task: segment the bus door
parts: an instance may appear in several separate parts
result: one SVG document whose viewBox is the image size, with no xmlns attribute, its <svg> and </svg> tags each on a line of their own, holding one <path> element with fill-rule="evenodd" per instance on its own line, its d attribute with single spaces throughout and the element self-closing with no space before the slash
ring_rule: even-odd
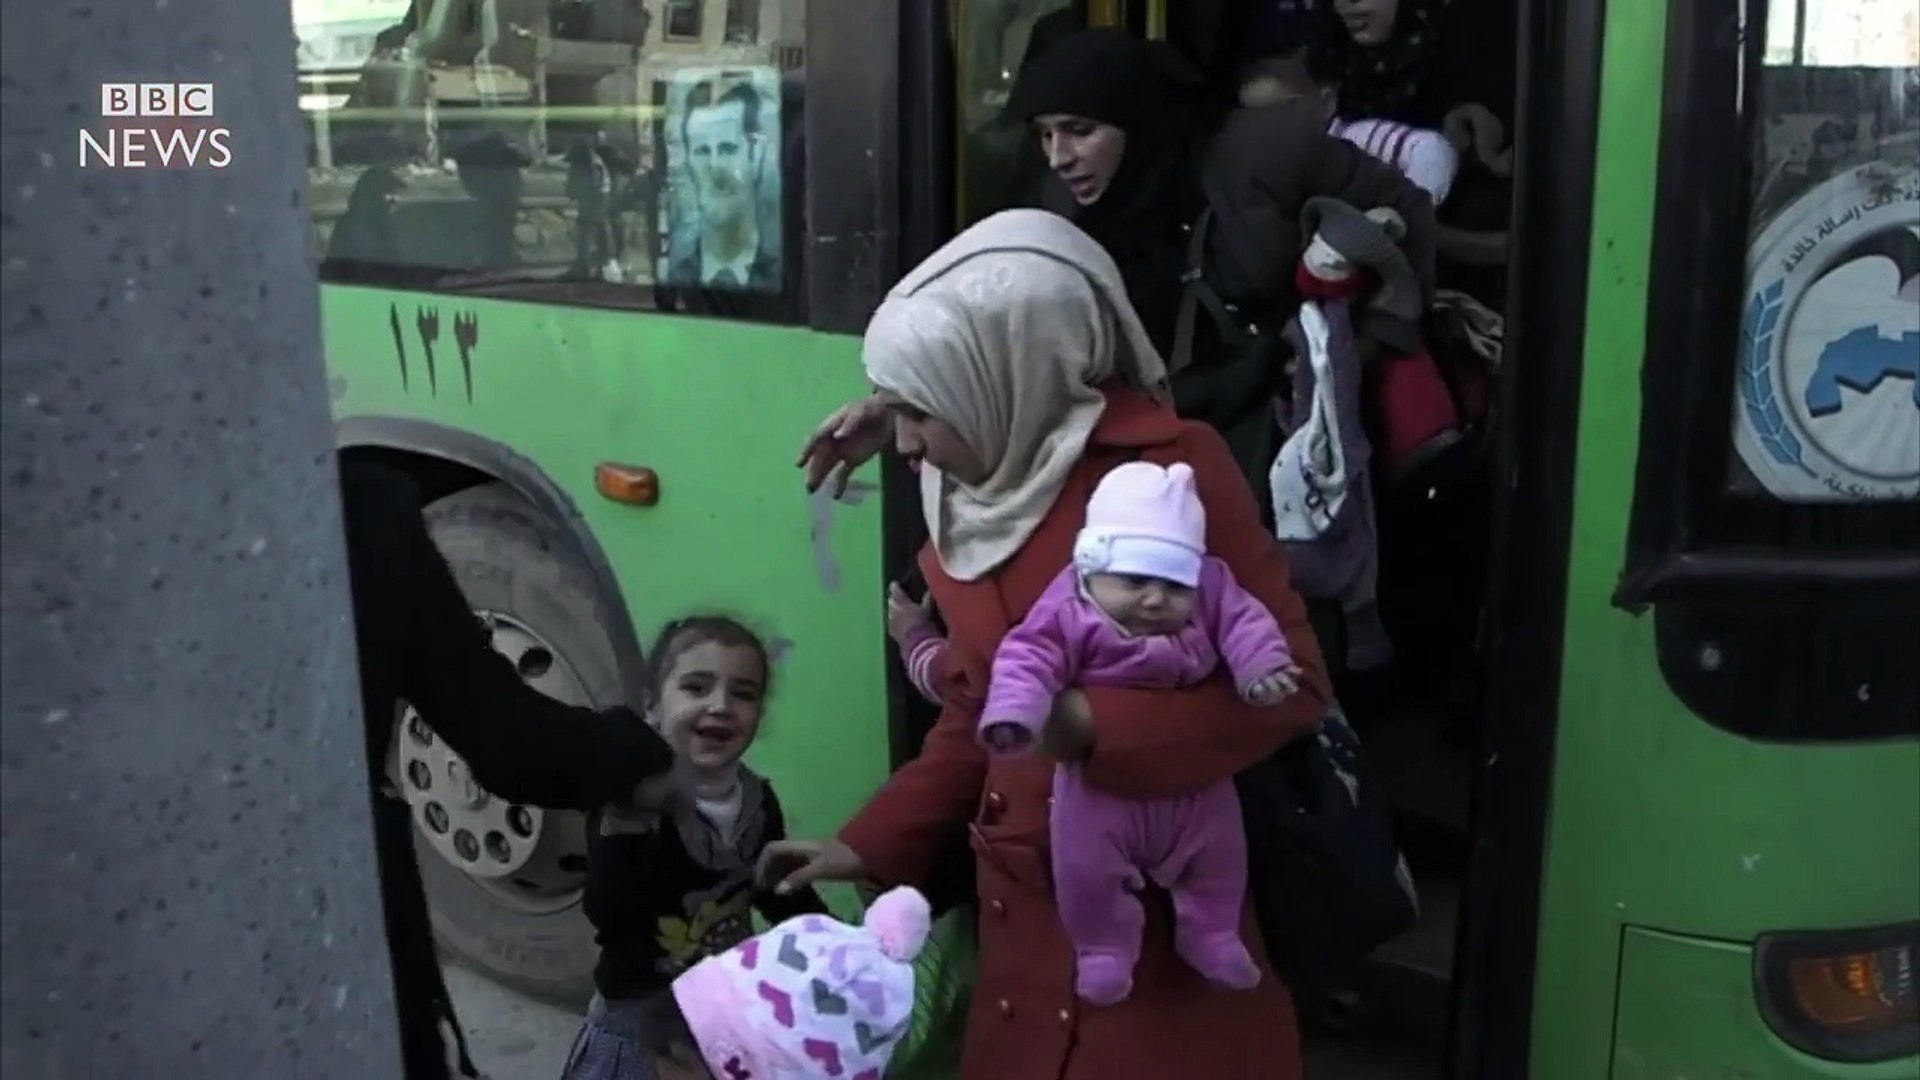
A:
<svg viewBox="0 0 1920 1080">
<path fill-rule="evenodd" d="M 1322 1034 L 1309 1048 L 1310 1069 L 1352 1076 L 1360 1061 L 1394 1060 L 1415 1075 L 1430 1075 L 1444 1051 L 1453 994 L 1454 940 L 1469 847 L 1468 812 L 1474 753 L 1470 746 L 1452 744 L 1432 705 L 1430 687 L 1366 734 L 1378 759 L 1398 763 L 1386 785 L 1424 846 L 1416 865 L 1425 908 L 1420 928 L 1386 947 L 1350 990 L 1296 1004 L 1306 1023 Z M 1031 131 L 1001 114 L 1022 65 L 1050 40 L 1083 25 L 1119 26 L 1142 36 L 1167 39 L 1189 56 L 1209 82 L 1224 90 L 1237 74 L 1237 41 L 1223 41 L 1215 30 L 1229 23 L 1236 5 L 1203 0 L 1175 5 L 1156 0 L 1110 5 L 976 0 L 953 5 L 956 109 L 956 226 L 1021 203 L 1042 177 L 1046 166 Z M 1572 246 L 1544 250 L 1539 265 L 1552 272 L 1580 257 Z M 1541 160 L 1550 160 L 1557 141 L 1543 140 Z M 1558 403 L 1564 417 L 1572 406 Z"/>
</svg>

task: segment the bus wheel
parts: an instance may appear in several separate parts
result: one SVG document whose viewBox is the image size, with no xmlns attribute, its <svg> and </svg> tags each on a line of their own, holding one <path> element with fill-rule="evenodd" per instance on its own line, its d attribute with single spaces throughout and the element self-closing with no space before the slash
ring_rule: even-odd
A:
<svg viewBox="0 0 1920 1080">
<path fill-rule="evenodd" d="M 493 796 L 475 783 L 462 760 L 407 708 L 396 729 L 393 778 L 413 810 L 417 856 L 439 945 L 451 956 L 510 987 L 560 1005 L 583 1005 L 590 995 L 597 947 L 580 905 L 587 866 L 584 815 L 513 804 Z M 560 701 L 606 707 L 623 699 L 615 651 L 604 625 L 594 577 L 565 531 L 503 485 L 487 485 L 450 495 L 426 509 L 427 524 L 469 601 L 491 633 L 493 647 L 512 660 L 529 685 Z"/>
</svg>

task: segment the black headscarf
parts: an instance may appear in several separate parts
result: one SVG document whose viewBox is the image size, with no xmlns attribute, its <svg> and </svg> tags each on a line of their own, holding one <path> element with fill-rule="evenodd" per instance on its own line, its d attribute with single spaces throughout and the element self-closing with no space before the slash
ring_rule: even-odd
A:
<svg viewBox="0 0 1920 1080">
<path fill-rule="evenodd" d="M 1149 42 L 1112 28 L 1079 29 L 1030 51 L 1011 92 L 1004 115 L 1022 124 L 1047 114 L 1072 115 L 1112 125 L 1126 132 L 1127 142 L 1118 168 L 1099 200 L 1082 207 L 1055 173 L 1047 171 L 1037 199 L 1041 206 L 1066 216 L 1101 243 L 1120 267 L 1133 300 L 1156 343 L 1164 349 L 1170 335 L 1184 253 L 1179 226 L 1190 222 L 1200 208 L 1194 145 L 1206 121 L 1205 84 L 1177 50 L 1163 42 Z"/>
<path fill-rule="evenodd" d="M 1331 2 L 1321 8 L 1321 17 L 1327 22 L 1311 52 L 1310 64 L 1319 80 L 1337 85 L 1339 114 L 1346 119 L 1388 119 L 1407 123 L 1433 124 L 1429 85 L 1440 59 L 1440 17 L 1443 0 L 1400 0 L 1389 39 L 1375 47 L 1356 44 Z"/>
</svg>

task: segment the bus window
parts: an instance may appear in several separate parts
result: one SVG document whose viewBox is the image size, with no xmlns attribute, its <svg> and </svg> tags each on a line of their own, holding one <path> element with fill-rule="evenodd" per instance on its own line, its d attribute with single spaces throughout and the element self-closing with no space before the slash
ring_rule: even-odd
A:
<svg viewBox="0 0 1920 1080">
<path fill-rule="evenodd" d="M 727 18 L 704 18 L 702 3 L 570 0 L 294 0 L 302 108 L 310 122 L 309 179 L 316 245 L 327 279 L 444 288 L 564 286 L 567 299 L 624 306 L 683 306 L 668 301 L 684 294 L 724 298 L 789 297 L 796 303 L 731 309 L 726 314 L 792 317 L 797 301 L 802 164 L 799 112 L 805 0 L 751 0 L 727 5 Z"/>
<path fill-rule="evenodd" d="M 1661 668 L 1673 693 L 1697 715 L 1724 729 L 1766 739 L 1838 741 L 1912 735 L 1920 728 L 1920 682 L 1906 646 L 1920 603 L 1920 217 L 1920 17 L 1894 0 L 1743 0 L 1739 6 L 1671 6 L 1652 216 L 1638 448 L 1625 565 L 1613 599 L 1630 611 L 1652 610 Z"/>
<path fill-rule="evenodd" d="M 1738 463 L 1729 480 L 1734 491 L 1798 503 L 1894 500 L 1920 498 L 1920 166 L 1920 14 L 1908 0 L 1770 0 L 1751 133 L 1751 199 L 1733 424 Z"/>
</svg>

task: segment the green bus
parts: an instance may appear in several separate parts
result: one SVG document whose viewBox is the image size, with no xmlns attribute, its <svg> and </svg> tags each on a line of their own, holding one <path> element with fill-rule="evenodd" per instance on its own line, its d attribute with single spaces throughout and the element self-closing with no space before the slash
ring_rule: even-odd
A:
<svg viewBox="0 0 1920 1080">
<path fill-rule="evenodd" d="M 1521 5 L 1507 325 L 1494 414 L 1481 682 L 1468 741 L 1441 739 L 1419 707 L 1365 731 L 1411 831 L 1441 837 L 1419 864 L 1423 926 L 1382 950 L 1343 1013 L 1305 1002 L 1302 1010 L 1339 1029 L 1425 1028 L 1460 1077 L 1914 1077 L 1920 1061 L 1920 395 L 1920 30 L 1910 5 L 1754 0 L 1723 5 L 1543 0 Z M 995 121 L 1035 19 L 1068 6 L 1089 20 L 1177 38 L 1217 3 L 831 0 L 295 0 L 326 351 L 341 449 L 404 464 L 433 498 L 428 519 L 477 608 L 529 680 L 559 697 L 605 704 L 636 693 L 643 642 L 668 618 L 712 608 L 745 616 L 773 643 L 780 685 L 753 761 L 780 790 L 797 835 L 827 835 L 915 748 L 930 715 L 911 699 L 883 634 L 882 584 L 907 570 L 918 507 L 892 462 L 869 465 L 843 495 L 805 493 L 791 461 L 804 435 L 834 406 L 862 392 L 859 332 L 890 282 L 984 208 L 1017 133 Z M 492 800 L 423 726 L 409 725 L 395 746 L 394 780 L 414 805 L 436 929 L 449 953 L 513 986 L 566 1002 L 588 991 L 594 946 L 578 904 L 584 866 L 581 820 Z M 933 977 L 964 996 L 963 953 Z"/>
</svg>

